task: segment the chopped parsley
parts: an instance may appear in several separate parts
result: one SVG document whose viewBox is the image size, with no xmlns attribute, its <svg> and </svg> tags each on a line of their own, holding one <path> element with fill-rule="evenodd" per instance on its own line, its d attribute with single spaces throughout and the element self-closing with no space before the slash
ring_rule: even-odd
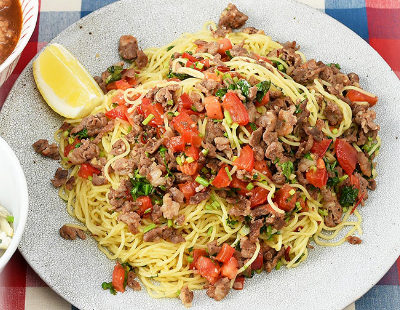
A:
<svg viewBox="0 0 400 310">
<path fill-rule="evenodd" d="M 308 153 L 303 157 L 309 160 L 313 160 L 311 154 L 312 153 Z"/>
<path fill-rule="evenodd" d="M 234 227 L 238 222 L 238 221 L 233 219 L 230 217 L 229 216 L 226 220 L 226 221 L 229 227 L 230 226 L 231 228 L 235 228 Z"/>
<path fill-rule="evenodd" d="M 336 68 L 340 70 L 341 68 L 341 66 L 337 63 L 329 63 L 328 66 L 332 66 L 332 65 L 336 67 Z"/>
<path fill-rule="evenodd" d="M 134 201 L 139 197 L 142 196 L 147 196 L 153 193 L 154 189 L 153 187 L 145 177 L 141 176 L 138 172 L 138 170 L 136 170 L 133 178 L 130 178 L 131 183 L 133 187 L 131 190 L 131 194 Z"/>
<path fill-rule="evenodd" d="M 249 124 L 250 128 L 254 131 L 257 130 L 257 127 L 255 123 L 250 122 Z"/>
<path fill-rule="evenodd" d="M 226 50 L 228 51 L 225 51 L 225 53 L 229 58 L 230 59 L 234 58 L 233 57 L 231 54 L 230 50 Z"/>
<path fill-rule="evenodd" d="M 217 90 L 215 94 L 215 96 L 222 98 L 227 92 L 227 89 L 226 88 L 222 88 L 222 89 Z"/>
<path fill-rule="evenodd" d="M 87 128 L 85 128 L 75 134 L 75 136 L 79 138 L 80 139 L 84 139 L 89 137 L 88 134 Z"/>
<path fill-rule="evenodd" d="M 170 70 L 170 71 L 167 76 L 167 78 L 178 78 L 180 80 L 184 80 L 191 77 L 190 75 L 181 73 L 175 73 Z"/>
<path fill-rule="evenodd" d="M 271 85 L 271 81 L 263 81 L 257 84 L 256 85 L 256 86 L 258 90 L 256 96 L 256 101 L 261 102 L 264 97 L 269 90 Z"/>
<path fill-rule="evenodd" d="M 172 46 L 168 46 L 166 50 L 169 51 L 175 47 L 174 45 L 170 45 Z"/>
<path fill-rule="evenodd" d="M 122 76 L 123 66 L 111 66 L 107 68 L 107 70 L 110 74 L 106 79 L 106 84 L 107 84 L 120 80 Z"/>
<path fill-rule="evenodd" d="M 101 285 L 104 290 L 109 290 L 111 294 L 116 295 L 116 291 L 112 284 L 112 282 L 103 282 L 102 285 Z"/>
<path fill-rule="evenodd" d="M 298 114 L 302 112 L 302 109 L 300 108 L 300 104 L 295 105 L 296 107 L 295 114 Z"/>
<path fill-rule="evenodd" d="M 8 223 L 13 223 L 14 221 L 14 216 L 7 216 L 6 219 Z"/>
<path fill-rule="evenodd" d="M 241 79 L 243 80 L 239 80 L 237 83 L 238 88 L 239 88 L 244 96 L 248 97 L 249 95 L 249 90 L 251 86 L 247 80 Z"/>
<path fill-rule="evenodd" d="M 359 191 L 358 189 L 352 186 L 344 186 L 341 191 L 339 202 L 342 207 L 348 207 L 354 205 L 357 199 L 357 198 Z"/>
<path fill-rule="evenodd" d="M 294 170 L 294 166 L 292 162 L 290 161 L 288 161 L 286 162 L 279 164 L 280 167 L 281 165 L 282 171 L 287 180 L 289 180 L 290 177 Z"/>
</svg>

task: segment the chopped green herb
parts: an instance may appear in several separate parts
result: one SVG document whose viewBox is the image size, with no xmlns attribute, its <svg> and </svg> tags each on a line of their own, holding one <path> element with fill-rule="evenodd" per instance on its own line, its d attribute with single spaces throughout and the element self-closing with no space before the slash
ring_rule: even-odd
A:
<svg viewBox="0 0 400 310">
<path fill-rule="evenodd" d="M 156 224 L 153 223 L 147 226 L 143 229 L 143 233 L 145 233 L 152 230 L 152 229 L 156 228 Z"/>
<path fill-rule="evenodd" d="M 247 97 L 249 96 L 249 90 L 251 86 L 247 80 L 242 79 L 237 82 L 238 89 L 239 88 L 244 96 Z"/>
<path fill-rule="evenodd" d="M 167 101 L 167 105 L 168 105 L 172 106 L 174 103 L 174 101 L 172 99 Z"/>
<path fill-rule="evenodd" d="M 228 110 L 224 110 L 224 114 L 227 125 L 229 126 L 233 123 L 232 119 Z"/>
<path fill-rule="evenodd" d="M 168 227 L 172 227 L 173 224 L 172 219 L 168 219 L 167 225 Z"/>
<path fill-rule="evenodd" d="M 289 180 L 290 177 L 294 170 L 294 167 L 292 162 L 290 161 L 288 161 L 286 162 L 279 164 L 280 167 L 281 165 L 282 171 L 287 180 Z"/>
<path fill-rule="evenodd" d="M 263 81 L 257 84 L 256 85 L 256 86 L 258 90 L 256 96 L 256 101 L 261 102 L 264 97 L 270 88 L 271 84 L 271 81 Z"/>
<path fill-rule="evenodd" d="M 312 155 L 311 157 L 311 153 L 308 153 L 303 157 L 309 160 L 313 160 Z"/>
<path fill-rule="evenodd" d="M 328 215 L 328 211 L 324 209 L 319 209 L 318 212 L 323 216 L 327 216 Z"/>
<path fill-rule="evenodd" d="M 195 106 L 193 105 L 192 104 L 191 109 L 192 111 L 197 112 L 198 112 Z"/>
<path fill-rule="evenodd" d="M 282 264 L 281 260 L 279 260 L 276 265 L 275 268 L 276 270 L 280 270 L 280 269 L 282 265 Z"/>
<path fill-rule="evenodd" d="M 250 128 L 254 131 L 258 129 L 257 128 L 256 124 L 255 124 L 251 122 L 249 124 Z"/>
<path fill-rule="evenodd" d="M 194 162 L 194 158 L 192 157 L 187 157 L 186 160 L 187 163 L 191 163 Z"/>
<path fill-rule="evenodd" d="M 13 223 L 14 221 L 14 216 L 7 216 L 6 219 L 8 223 Z"/>
<path fill-rule="evenodd" d="M 230 181 L 232 181 L 232 177 L 228 167 L 225 167 L 225 171 Z"/>
<path fill-rule="evenodd" d="M 75 134 L 75 136 L 79 138 L 79 139 L 83 139 L 88 138 L 88 133 L 87 128 L 85 128 Z"/>
<path fill-rule="evenodd" d="M 193 261 L 193 257 L 191 256 L 187 256 L 187 261 L 190 263 L 194 262 Z"/>
<path fill-rule="evenodd" d="M 228 90 L 236 90 L 237 88 L 236 84 L 231 84 L 228 86 Z"/>
<path fill-rule="evenodd" d="M 209 150 L 208 149 L 204 149 L 200 152 L 205 156 L 207 156 L 209 152 Z"/>
<path fill-rule="evenodd" d="M 226 221 L 229 227 L 230 226 L 231 228 L 235 228 L 234 227 L 238 222 L 238 221 L 233 219 L 229 216 L 226 220 Z"/>
<path fill-rule="evenodd" d="M 176 46 L 172 45 L 167 47 L 167 51 L 169 51 L 175 47 Z"/>
<path fill-rule="evenodd" d="M 283 64 L 279 63 L 277 66 L 277 69 L 282 72 L 286 72 L 286 70 Z"/>
<path fill-rule="evenodd" d="M 191 78 L 191 76 L 187 74 L 177 73 L 175 73 L 170 70 L 170 71 L 167 76 L 167 78 L 178 78 L 180 80 L 184 80 L 188 78 Z"/>
<path fill-rule="evenodd" d="M 232 59 L 233 58 L 231 54 L 230 50 L 226 50 L 228 51 L 225 51 L 225 54 L 230 58 L 228 59 Z"/>
<path fill-rule="evenodd" d="M 113 286 L 112 283 L 113 282 L 103 282 L 102 285 L 101 285 L 104 290 L 110 290 L 110 293 L 114 295 L 116 295 L 116 291 Z"/>
<path fill-rule="evenodd" d="M 134 177 L 130 179 L 131 183 L 133 187 L 131 190 L 131 194 L 133 198 L 134 202 L 139 196 L 146 196 L 150 195 L 153 191 L 154 189 L 152 185 L 150 184 L 146 178 L 138 174 L 138 171 L 136 171 Z"/>
<path fill-rule="evenodd" d="M 217 90 L 215 94 L 215 96 L 223 98 L 222 97 L 227 93 L 227 89 L 226 88 L 222 88 L 222 89 Z"/>
<path fill-rule="evenodd" d="M 77 143 L 75 146 L 75 148 L 79 148 L 82 144 L 83 143 Z"/>
<path fill-rule="evenodd" d="M 149 114 L 146 118 L 142 123 L 144 125 L 148 125 L 151 120 L 155 117 L 153 114 Z"/>
<path fill-rule="evenodd" d="M 107 68 L 107 70 L 110 74 L 106 79 L 106 84 L 112 83 L 112 82 L 120 80 L 122 76 L 123 66 L 111 66 Z"/>
<path fill-rule="evenodd" d="M 213 229 L 212 225 L 211 228 L 210 226 L 207 232 L 207 235 L 211 235 L 213 230 Z"/>
<path fill-rule="evenodd" d="M 209 181 L 204 178 L 200 177 L 202 176 L 197 176 L 195 180 L 198 183 L 204 186 L 204 187 L 208 187 L 210 183 L 209 182 Z"/>
<path fill-rule="evenodd" d="M 358 189 L 351 186 L 344 186 L 341 191 L 339 202 L 342 207 L 348 207 L 354 205 L 356 201 L 359 191 Z"/>
<path fill-rule="evenodd" d="M 302 112 L 302 109 L 300 108 L 300 104 L 295 105 L 296 107 L 295 114 L 298 114 Z"/>
<path fill-rule="evenodd" d="M 251 190 L 255 187 L 254 186 L 252 183 L 248 183 L 248 186 L 247 184 L 246 189 L 250 191 Z"/>
<path fill-rule="evenodd" d="M 328 66 L 332 66 L 333 65 L 338 69 L 339 69 L 340 71 L 341 67 L 338 63 L 329 63 Z"/>
</svg>

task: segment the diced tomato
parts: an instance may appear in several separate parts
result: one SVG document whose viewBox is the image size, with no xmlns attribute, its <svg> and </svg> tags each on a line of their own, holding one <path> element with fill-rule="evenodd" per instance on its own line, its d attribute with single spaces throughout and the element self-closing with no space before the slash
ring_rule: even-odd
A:
<svg viewBox="0 0 400 310">
<path fill-rule="evenodd" d="M 249 123 L 249 116 L 246 108 L 235 92 L 228 92 L 225 96 L 222 105 L 224 109 L 228 111 L 231 117 L 233 122 L 237 123 L 240 125 L 245 125 Z"/>
<path fill-rule="evenodd" d="M 136 203 L 137 201 L 139 205 L 139 210 L 136 212 L 141 216 L 151 215 L 150 214 L 153 207 L 151 200 L 149 196 L 141 196 L 136 199 Z M 146 210 L 149 210 L 149 209 L 151 210 L 146 212 Z"/>
<path fill-rule="evenodd" d="M 257 257 L 251 265 L 251 269 L 254 270 L 258 270 L 262 268 L 263 266 L 263 255 L 262 251 L 259 251 L 259 252 Z"/>
<path fill-rule="evenodd" d="M 164 112 L 164 110 L 161 104 L 159 103 L 152 103 L 150 99 L 146 98 L 142 98 L 142 103 L 140 107 L 143 112 L 145 118 L 146 118 L 151 114 L 155 117 L 147 124 L 153 127 L 156 127 L 160 125 L 164 124 L 163 116 Z"/>
<path fill-rule="evenodd" d="M 202 140 L 202 139 L 199 135 L 199 134 L 193 131 L 187 131 L 182 134 L 182 137 L 185 143 L 193 145 L 197 147 L 200 147 Z"/>
<path fill-rule="evenodd" d="M 337 159 L 340 165 L 343 169 L 348 175 L 352 175 L 357 163 L 357 152 L 355 148 L 349 143 L 346 140 L 342 139 L 336 139 L 335 144 L 335 151 Z"/>
<path fill-rule="evenodd" d="M 210 63 L 209 59 L 204 59 L 199 62 L 201 63 L 205 66 L 200 70 L 205 70 L 210 67 Z"/>
<path fill-rule="evenodd" d="M 204 98 L 204 103 L 206 111 L 208 117 L 214 119 L 223 119 L 223 114 L 221 106 L 221 104 L 216 96 L 209 96 Z"/>
<path fill-rule="evenodd" d="M 206 250 L 202 249 L 194 249 L 193 252 L 193 260 L 191 264 L 190 262 L 189 269 L 195 269 L 195 265 L 199 257 L 203 256 L 207 256 L 207 254 Z"/>
<path fill-rule="evenodd" d="M 71 150 L 72 151 L 74 149 L 77 144 L 81 143 L 81 140 L 77 138 L 75 138 L 74 142 L 71 144 L 66 145 L 64 148 L 64 156 L 67 157 Z"/>
<path fill-rule="evenodd" d="M 217 175 L 212 182 L 212 185 L 218 188 L 222 188 L 227 187 L 230 185 L 231 181 L 225 169 L 226 166 L 224 166 L 220 168 Z"/>
<path fill-rule="evenodd" d="M 93 176 L 93 174 L 99 175 L 101 172 L 101 171 L 95 168 L 91 165 L 87 163 L 82 163 L 78 172 L 78 176 L 86 179 L 89 177 Z"/>
<path fill-rule="evenodd" d="M 260 172 L 264 175 L 268 177 L 270 179 L 272 178 L 272 174 L 268 166 L 267 161 L 263 160 L 259 161 L 256 160 L 254 163 L 254 169 Z"/>
<path fill-rule="evenodd" d="M 353 214 L 357 207 L 362 201 L 364 198 L 364 194 L 361 194 L 361 196 L 359 191 L 359 197 L 357 202 L 352 209 L 350 213 L 351 214 Z"/>
<path fill-rule="evenodd" d="M 124 292 L 125 290 L 124 282 L 125 280 L 125 270 L 122 266 L 121 264 L 117 263 L 115 267 L 114 268 L 112 276 L 112 284 L 115 290 L 120 292 Z"/>
<path fill-rule="evenodd" d="M 196 124 L 187 113 L 183 112 L 181 112 L 178 116 L 174 117 L 172 121 L 174 127 L 183 137 L 185 133 L 190 132 L 197 134 L 199 133 Z"/>
<path fill-rule="evenodd" d="M 360 179 L 356 176 L 354 174 L 350 176 L 350 184 L 354 187 L 359 190 L 357 198 L 358 198 L 359 200 L 362 195 L 360 188 Z"/>
<path fill-rule="evenodd" d="M 258 107 L 266 105 L 270 102 L 270 92 L 268 91 L 264 96 L 261 101 L 261 102 L 256 101 L 255 104 L 256 107 Z"/>
<path fill-rule="evenodd" d="M 225 73 L 230 71 L 230 68 L 225 66 L 218 66 L 217 69 L 219 71 Z"/>
<path fill-rule="evenodd" d="M 311 152 L 319 156 L 319 157 L 323 157 L 328 149 L 332 141 L 332 139 L 324 139 L 320 141 L 314 141 L 314 143 L 311 149 Z"/>
<path fill-rule="evenodd" d="M 195 65 L 194 62 L 193 62 L 189 60 L 186 62 L 186 67 L 188 67 L 194 69 L 195 69 Z"/>
<path fill-rule="evenodd" d="M 285 211 L 289 212 L 294 209 L 296 201 L 297 201 L 297 194 L 295 191 L 294 195 L 291 195 L 290 192 L 295 190 L 294 188 L 287 184 L 286 184 L 276 192 L 273 201 L 277 204 L 279 208 Z"/>
<path fill-rule="evenodd" d="M 322 158 L 318 158 L 317 161 L 317 165 L 316 169 L 314 169 L 310 168 L 306 173 L 306 178 L 309 183 L 318 188 L 321 188 L 325 186 L 327 182 L 328 178 L 328 174 L 326 169 L 325 164 Z"/>
<path fill-rule="evenodd" d="M 250 203 L 251 203 L 250 207 L 253 208 L 266 202 L 267 200 L 267 196 L 269 193 L 269 191 L 268 190 L 261 187 L 255 187 L 255 188 L 251 190 L 252 194 L 252 196 L 250 198 Z"/>
<path fill-rule="evenodd" d="M 235 251 L 235 249 L 227 243 L 224 243 L 220 251 L 216 257 L 215 259 L 220 262 L 224 263 L 228 262 L 230 258 L 231 258 Z"/>
<path fill-rule="evenodd" d="M 185 143 L 182 136 L 174 136 L 176 137 L 172 137 L 167 140 L 166 143 L 167 148 L 171 149 L 174 153 L 176 152 L 180 152 L 184 151 L 185 145 Z"/>
<path fill-rule="evenodd" d="M 197 260 L 195 264 L 195 268 L 198 270 L 200 275 L 205 278 L 212 284 L 214 284 L 218 278 L 218 277 L 220 273 L 220 269 L 218 265 L 214 263 L 211 259 L 204 256 L 200 256 Z"/>
<path fill-rule="evenodd" d="M 191 61 L 191 62 L 195 62 L 199 60 L 198 59 L 186 52 L 184 52 L 181 57 L 184 58 L 185 58 Z"/>
<path fill-rule="evenodd" d="M 233 289 L 238 290 L 242 290 L 244 286 L 244 282 L 245 280 L 244 276 L 237 276 L 235 280 L 233 285 Z"/>
<path fill-rule="evenodd" d="M 178 185 L 180 190 L 183 194 L 186 200 L 187 203 L 191 197 L 196 194 L 195 188 L 198 186 L 198 183 L 194 181 L 187 181 L 187 182 L 179 184 Z"/>
<path fill-rule="evenodd" d="M 198 160 L 199 158 L 199 149 L 196 147 L 192 145 L 187 147 L 186 146 L 185 153 L 187 157 L 191 157 L 195 160 Z"/>
<path fill-rule="evenodd" d="M 234 160 L 234 164 L 240 169 L 243 169 L 251 173 L 254 167 L 254 153 L 252 149 L 249 145 L 246 145 L 245 147 L 241 149 L 239 157 Z"/>
<path fill-rule="evenodd" d="M 117 94 L 113 96 L 111 100 L 112 102 L 113 103 L 117 103 L 115 104 L 121 105 L 125 104 L 124 93 L 122 92 L 117 92 Z"/>
<path fill-rule="evenodd" d="M 197 162 L 193 162 L 189 163 L 186 162 L 182 165 L 180 165 L 176 168 L 179 170 L 183 173 L 191 176 L 197 174 L 197 173 L 199 169 L 199 165 Z"/>
<path fill-rule="evenodd" d="M 250 191 L 248 190 L 247 189 L 247 183 L 237 178 L 235 173 L 235 175 L 232 176 L 232 180 L 230 184 L 231 189 L 232 188 L 236 188 L 239 189 L 238 193 L 242 195 L 243 195 Z"/>
<path fill-rule="evenodd" d="M 221 38 L 223 39 L 219 39 L 217 42 L 219 46 L 219 48 L 218 53 L 223 54 L 225 54 L 226 51 L 232 49 L 233 46 L 232 45 L 231 41 L 227 38 Z"/>
<path fill-rule="evenodd" d="M 346 96 L 350 101 L 354 102 L 361 101 L 368 102 L 370 106 L 371 107 L 375 105 L 377 103 L 378 99 L 377 97 L 372 97 L 358 91 L 354 90 L 349 90 L 346 95 Z"/>
<path fill-rule="evenodd" d="M 230 279 L 234 279 L 237 275 L 238 269 L 238 262 L 236 258 L 232 256 L 229 260 L 222 265 L 221 270 L 221 275 Z"/>
<path fill-rule="evenodd" d="M 190 97 L 187 93 L 183 93 L 180 97 L 180 98 L 182 102 L 182 106 L 186 109 L 191 109 L 191 108 L 193 104 L 192 99 L 191 101 Z"/>
<path fill-rule="evenodd" d="M 128 119 L 126 115 L 126 113 L 128 109 L 126 106 L 122 105 L 121 105 L 109 111 L 105 112 L 106 117 L 110 118 L 111 119 L 115 119 L 117 118 L 128 121 Z"/>
<path fill-rule="evenodd" d="M 204 75 L 205 75 L 205 79 L 217 81 L 215 82 L 221 82 L 221 77 L 215 73 L 213 72 L 205 72 Z"/>
<path fill-rule="evenodd" d="M 129 83 L 129 82 L 124 79 L 120 80 L 110 83 L 106 86 L 107 90 L 112 90 L 116 89 L 125 90 L 131 88 L 132 88 L 133 85 Z"/>
</svg>

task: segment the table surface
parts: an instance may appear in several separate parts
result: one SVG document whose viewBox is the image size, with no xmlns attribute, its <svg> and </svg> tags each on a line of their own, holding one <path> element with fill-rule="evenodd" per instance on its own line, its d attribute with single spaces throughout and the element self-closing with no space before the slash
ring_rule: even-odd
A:
<svg viewBox="0 0 400 310">
<path fill-rule="evenodd" d="M 400 27 L 400 0 L 297 0 L 322 11 L 343 23 L 357 33 L 373 47 L 388 63 L 396 74 L 400 77 Z M 24 51 L 16 68 L 11 76 L 0 89 L 0 109 L 15 81 L 30 60 L 52 39 L 60 32 L 68 26 L 93 11 L 117 0 L 39 0 L 40 8 L 38 23 L 31 39 Z M 0 309 L 9 310 L 33 310 L 50 309 L 54 310 L 69 309 L 77 310 L 54 292 L 44 283 L 25 261 L 18 250 L 0 275 Z M 348 306 L 345 310 L 400 309 L 400 257 L 380 282 L 356 302 Z"/>
</svg>

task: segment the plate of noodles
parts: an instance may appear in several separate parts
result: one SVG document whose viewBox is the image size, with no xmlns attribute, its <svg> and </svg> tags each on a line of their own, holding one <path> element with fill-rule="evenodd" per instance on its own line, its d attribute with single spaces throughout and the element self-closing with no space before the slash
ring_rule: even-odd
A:
<svg viewBox="0 0 400 310">
<path fill-rule="evenodd" d="M 49 46 L 73 54 L 95 79 L 104 94 L 92 110 L 79 118 L 63 118 L 49 109 L 35 85 L 31 62 L 17 81 L 0 114 L 0 133 L 15 150 L 26 173 L 31 200 L 26 229 L 20 245 L 21 252 L 32 267 L 55 291 L 80 309 L 140 309 L 190 306 L 201 309 L 260 307 L 279 309 L 342 309 L 368 291 L 385 273 L 399 255 L 400 212 L 396 195 L 400 189 L 397 166 L 400 149 L 398 118 L 400 107 L 399 81 L 384 60 L 364 41 L 350 30 L 324 14 L 292 1 L 235 1 L 235 5 L 221 1 L 121 1 L 94 12 L 62 32 Z"/>
</svg>

